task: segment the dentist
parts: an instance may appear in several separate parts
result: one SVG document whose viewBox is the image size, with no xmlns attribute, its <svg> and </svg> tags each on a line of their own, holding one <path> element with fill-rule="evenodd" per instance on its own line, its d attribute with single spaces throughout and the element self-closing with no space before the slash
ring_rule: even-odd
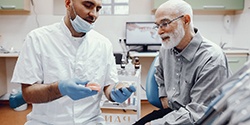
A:
<svg viewBox="0 0 250 125">
<path fill-rule="evenodd" d="M 14 83 L 21 84 L 23 97 L 24 97 L 25 101 L 32 104 L 32 110 L 27 116 L 27 121 L 24 125 L 97 125 L 104 125 L 105 121 L 101 115 L 100 104 L 103 93 L 110 101 L 124 102 L 132 93 L 136 91 L 134 86 L 127 87 L 123 86 L 119 88 L 114 89 L 114 83 L 118 82 L 116 66 L 113 54 L 113 48 L 111 42 L 104 36 L 93 30 L 94 24 L 99 15 L 99 12 L 102 7 L 101 0 L 65 0 L 65 5 L 67 12 L 61 22 L 46 26 L 41 27 L 32 31 L 26 36 L 24 44 L 15 67 L 11 82 Z"/>
</svg>

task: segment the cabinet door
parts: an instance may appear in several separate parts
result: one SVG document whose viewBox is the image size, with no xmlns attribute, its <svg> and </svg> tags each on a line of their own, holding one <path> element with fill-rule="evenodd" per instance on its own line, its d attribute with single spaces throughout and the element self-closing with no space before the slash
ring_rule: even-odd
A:
<svg viewBox="0 0 250 125">
<path fill-rule="evenodd" d="M 233 73 L 237 72 L 244 64 L 244 63 L 248 61 L 248 56 L 246 55 L 247 56 L 239 55 L 227 55 L 228 63 L 230 68 Z"/>
<path fill-rule="evenodd" d="M 5 58 L 1 58 L 0 56 L 0 68 L 1 66 L 0 71 L 0 97 L 5 94 L 7 93 L 7 80 L 6 77 L 7 79 L 6 70 L 6 63 L 4 62 L 6 62 Z"/>
<path fill-rule="evenodd" d="M 244 8 L 244 0 L 184 0 L 192 6 L 193 10 L 243 10 Z M 163 3 L 167 1 L 168 0 L 154 0 L 154 9 L 156 9 Z"/>
<path fill-rule="evenodd" d="M 29 5 L 30 3 L 29 2 L 31 1 L 27 0 L 0 0 L 0 10 L 29 10 Z"/>
<path fill-rule="evenodd" d="M 153 5 L 153 9 L 157 9 L 161 4 L 167 1 L 168 0 L 154 0 Z"/>
<path fill-rule="evenodd" d="M 184 0 L 187 2 L 191 5 L 194 10 L 243 10 L 244 8 L 244 0 Z"/>
</svg>

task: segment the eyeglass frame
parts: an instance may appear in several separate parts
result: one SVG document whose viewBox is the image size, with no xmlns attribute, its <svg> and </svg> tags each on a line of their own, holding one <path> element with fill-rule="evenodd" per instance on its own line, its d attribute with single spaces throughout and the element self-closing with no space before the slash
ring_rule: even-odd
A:
<svg viewBox="0 0 250 125">
<path fill-rule="evenodd" d="M 166 27 L 171 23 L 174 21 L 175 21 L 183 17 L 184 17 L 184 15 L 180 15 L 182 16 L 179 16 L 167 22 L 164 22 L 160 24 L 159 25 L 155 23 L 157 25 L 152 28 L 158 30 L 160 28 Z"/>
</svg>

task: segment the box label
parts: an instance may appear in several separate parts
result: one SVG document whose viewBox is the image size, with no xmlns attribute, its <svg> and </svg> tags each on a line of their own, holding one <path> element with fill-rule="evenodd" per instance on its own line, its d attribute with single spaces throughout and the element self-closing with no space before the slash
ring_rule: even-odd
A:
<svg viewBox="0 0 250 125">
<path fill-rule="evenodd" d="M 137 119 L 136 120 L 137 116 L 136 114 L 116 114 L 102 113 L 103 116 L 105 120 L 107 125 L 130 125 L 134 123 Z"/>
</svg>

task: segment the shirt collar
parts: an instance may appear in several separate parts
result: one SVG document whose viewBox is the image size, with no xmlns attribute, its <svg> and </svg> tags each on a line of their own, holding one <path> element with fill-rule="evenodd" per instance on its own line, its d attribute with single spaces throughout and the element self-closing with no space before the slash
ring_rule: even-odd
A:
<svg viewBox="0 0 250 125">
<path fill-rule="evenodd" d="M 67 37 L 73 40 L 77 37 L 75 37 L 73 37 L 70 31 L 66 25 L 64 21 L 64 18 L 66 18 L 66 16 L 64 16 L 61 21 L 60 24 L 62 30 Z M 79 39 L 84 39 L 86 37 L 87 33 L 82 37 L 78 37 L 76 38 Z"/>
<path fill-rule="evenodd" d="M 176 53 L 177 56 L 183 56 L 186 60 L 191 61 L 192 61 L 193 57 L 194 59 L 195 54 L 199 47 L 202 41 L 202 37 L 198 31 L 199 30 L 195 28 L 194 31 L 195 29 L 195 34 L 191 41 L 184 50 L 182 50 L 179 54 L 177 50 L 174 50 L 173 48 L 174 53 Z M 177 54 L 176 52 L 177 51 Z"/>
<path fill-rule="evenodd" d="M 64 18 L 67 18 L 65 17 L 63 17 L 60 23 L 60 26 L 63 32 L 67 37 L 71 38 L 72 36 L 70 31 L 66 25 L 64 21 Z"/>
<path fill-rule="evenodd" d="M 87 33 L 82 37 L 73 37 L 70 31 L 66 25 L 64 21 L 64 17 L 65 19 L 66 17 L 67 16 L 63 17 L 60 23 L 60 26 L 64 34 L 73 42 L 74 41 L 78 41 L 79 42 L 84 41 L 85 37 L 86 39 Z"/>
</svg>

